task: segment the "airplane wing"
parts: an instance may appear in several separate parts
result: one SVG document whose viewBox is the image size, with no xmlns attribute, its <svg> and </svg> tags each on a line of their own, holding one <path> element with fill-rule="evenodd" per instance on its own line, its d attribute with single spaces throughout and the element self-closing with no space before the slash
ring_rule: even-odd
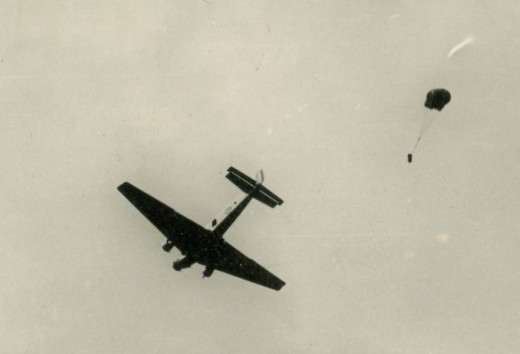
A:
<svg viewBox="0 0 520 354">
<path fill-rule="evenodd" d="M 189 251 L 197 251 L 203 243 L 207 231 L 201 226 L 187 218 L 168 206 L 129 183 L 125 182 L 118 187 L 119 191 L 167 238 L 184 254 Z"/>
<path fill-rule="evenodd" d="M 229 274 L 275 290 L 280 290 L 286 283 L 280 279 L 257 263 L 243 254 L 226 242 L 225 242 L 221 249 L 220 248 L 219 260 L 214 266 L 214 268 L 221 271 Z"/>
</svg>

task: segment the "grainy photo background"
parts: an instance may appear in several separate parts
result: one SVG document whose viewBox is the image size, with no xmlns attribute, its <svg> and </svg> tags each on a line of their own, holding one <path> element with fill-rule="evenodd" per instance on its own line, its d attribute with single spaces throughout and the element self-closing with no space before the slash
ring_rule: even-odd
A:
<svg viewBox="0 0 520 354">
<path fill-rule="evenodd" d="M 519 218 L 520 142 L 519 138 L 520 6 L 511 1 L 278 1 L 162 0 L 100 1 L 4 0 L 0 2 L 0 152 L 2 159 L 0 214 L 0 349 L 6 353 L 429 353 L 514 353 L 520 351 Z M 161 234 L 115 190 L 120 183 L 128 180 L 203 226 L 240 192 L 223 177 L 231 164 L 250 175 L 264 168 L 267 187 L 286 201 L 274 210 L 253 202 L 225 236 L 229 242 L 288 283 L 279 293 L 218 272 L 209 279 L 201 279 L 201 265 L 176 273 L 170 267 L 180 252 L 163 253 Z M 453 100 L 442 112 L 428 111 L 423 105 L 427 91 L 440 86 L 449 89 Z M 408 165 L 406 160 L 424 121 L 436 118 Z M 450 50 L 470 37 L 471 42 L 449 57 Z"/>
</svg>

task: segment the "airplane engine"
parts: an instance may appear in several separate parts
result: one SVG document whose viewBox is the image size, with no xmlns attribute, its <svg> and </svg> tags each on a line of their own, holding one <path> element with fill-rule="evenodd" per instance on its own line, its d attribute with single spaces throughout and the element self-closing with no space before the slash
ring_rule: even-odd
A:
<svg viewBox="0 0 520 354">
<path fill-rule="evenodd" d="M 174 246 L 172 242 L 168 241 L 166 241 L 162 246 L 163 250 L 166 252 L 170 252 L 171 250 Z"/>
</svg>

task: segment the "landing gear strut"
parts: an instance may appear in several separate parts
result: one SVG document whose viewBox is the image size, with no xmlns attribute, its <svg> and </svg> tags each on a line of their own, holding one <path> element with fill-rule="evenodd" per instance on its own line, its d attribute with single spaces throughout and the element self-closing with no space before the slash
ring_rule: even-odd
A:
<svg viewBox="0 0 520 354">
<path fill-rule="evenodd" d="M 213 274 L 214 268 L 211 266 L 207 266 L 205 270 L 203 272 L 203 277 L 209 277 Z"/>
<path fill-rule="evenodd" d="M 163 250 L 166 252 L 170 252 L 171 250 L 174 246 L 173 242 L 172 242 L 169 240 L 165 242 L 162 246 Z"/>
</svg>

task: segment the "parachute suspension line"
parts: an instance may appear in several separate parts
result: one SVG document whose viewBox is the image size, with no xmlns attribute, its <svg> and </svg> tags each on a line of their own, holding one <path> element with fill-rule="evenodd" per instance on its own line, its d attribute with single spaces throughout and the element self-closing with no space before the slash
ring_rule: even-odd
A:
<svg viewBox="0 0 520 354">
<path fill-rule="evenodd" d="M 423 120 L 423 124 L 420 130 L 419 135 L 415 144 L 411 152 L 408 156 L 408 162 L 411 163 L 412 161 L 412 157 L 416 150 L 421 140 L 425 134 L 429 129 L 433 123 L 436 117 L 437 116 L 432 116 L 432 118 L 431 118 L 425 122 Z"/>
<path fill-rule="evenodd" d="M 419 137 L 416 142 L 413 149 L 412 150 L 412 154 L 416 152 L 415 151 L 421 139 L 421 137 Z"/>
<path fill-rule="evenodd" d="M 429 129 L 432 125 L 435 120 L 436 116 L 434 116 L 429 120 L 422 126 L 420 131 L 419 136 L 414 147 L 412 151 L 412 153 L 414 153 L 419 143 L 425 134 Z"/>
</svg>

